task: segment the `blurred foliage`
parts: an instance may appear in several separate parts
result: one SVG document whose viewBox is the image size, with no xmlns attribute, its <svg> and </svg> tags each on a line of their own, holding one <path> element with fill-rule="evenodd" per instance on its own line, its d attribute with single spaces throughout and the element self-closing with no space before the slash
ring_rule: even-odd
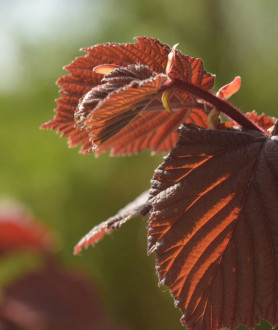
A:
<svg viewBox="0 0 278 330">
<path fill-rule="evenodd" d="M 79 48 L 108 41 L 132 42 L 134 36 L 144 35 L 158 38 L 170 45 L 180 42 L 178 49 L 189 55 L 202 58 L 208 71 L 217 74 L 215 90 L 238 75 L 242 76 L 242 89 L 231 100 L 244 111 L 254 110 L 278 116 L 276 105 L 276 78 L 278 74 L 277 56 L 278 52 L 277 40 L 278 34 L 278 4 L 276 0 L 259 1 L 253 0 L 224 2 L 219 0 L 177 0 L 173 1 L 159 0 L 106 0 L 102 2 L 83 0 L 76 15 L 66 12 L 73 1 L 63 1 L 65 10 L 55 15 L 61 18 L 61 25 L 55 21 L 55 27 L 46 35 L 31 41 L 19 31 L 11 36 L 16 43 L 20 81 L 6 93 L 0 91 L 0 148 L 1 152 L 0 173 L 0 195 L 12 196 L 31 208 L 35 215 L 55 231 L 60 239 L 63 263 L 73 268 L 81 268 L 88 271 L 103 293 L 103 299 L 114 318 L 126 323 L 131 329 L 142 330 L 154 329 L 167 330 L 183 329 L 179 322 L 180 313 L 173 306 L 173 301 L 166 289 L 158 288 L 154 267 L 154 257 L 146 256 L 146 222 L 139 219 L 130 222 L 111 237 L 106 238 L 93 249 L 91 248 L 80 257 L 72 257 L 72 250 L 75 243 L 96 224 L 110 216 L 143 191 L 147 189 L 154 169 L 161 161 L 161 155 L 151 156 L 146 152 L 132 157 L 114 158 L 104 155 L 97 159 L 92 155 L 81 156 L 76 148 L 68 150 L 65 139 L 60 139 L 54 132 L 40 131 L 39 126 L 53 117 L 54 100 L 59 95 L 54 83 L 64 72 L 61 68 L 76 56 L 80 56 Z M 259 329 L 270 329 L 266 324 Z M 44 24 L 54 24 L 50 21 Z"/>
</svg>

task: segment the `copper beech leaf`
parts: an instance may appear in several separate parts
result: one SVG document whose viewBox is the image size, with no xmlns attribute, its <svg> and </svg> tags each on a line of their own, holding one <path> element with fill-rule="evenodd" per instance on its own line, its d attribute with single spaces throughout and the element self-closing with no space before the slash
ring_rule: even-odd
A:
<svg viewBox="0 0 278 330">
<path fill-rule="evenodd" d="M 274 326 L 278 323 L 278 223 L 277 219 L 278 209 L 278 136 L 268 136 L 255 131 L 227 130 L 209 130 L 190 125 L 184 125 L 179 131 L 180 137 L 176 146 L 166 158 L 164 162 L 155 172 L 148 202 L 152 205 L 148 229 L 149 252 L 156 252 L 156 267 L 160 283 L 168 286 L 175 300 L 176 305 L 183 312 L 182 321 L 189 329 L 210 329 L 216 330 L 222 327 L 234 328 L 242 323 L 252 329 L 264 319 Z"/>
<path fill-rule="evenodd" d="M 54 119 L 42 125 L 42 128 L 55 129 L 67 138 L 71 147 L 81 144 L 81 153 L 90 152 L 95 149 L 97 154 L 110 150 L 112 155 L 135 153 L 148 148 L 155 152 L 166 151 L 173 147 L 178 137 L 176 130 L 182 122 L 192 123 L 207 127 L 207 108 L 197 102 L 195 98 L 184 92 L 173 92 L 169 97 L 169 103 L 174 112 L 169 113 L 164 107 L 161 101 L 162 94 L 159 90 L 162 82 L 166 77 L 166 69 L 168 61 L 168 55 L 171 51 L 169 46 L 151 38 L 139 37 L 136 43 L 117 44 L 113 43 L 107 43 L 84 49 L 88 55 L 77 58 L 70 64 L 66 68 L 70 73 L 60 78 L 57 83 L 61 88 Z M 174 59 L 171 63 L 171 74 L 208 90 L 212 88 L 214 83 L 214 76 L 204 71 L 202 60 L 182 54 L 174 49 Z M 125 71 L 136 66 L 146 67 L 152 74 L 141 75 L 133 72 L 133 77 L 127 75 Z M 110 79 L 114 74 L 114 80 Z"/>
</svg>

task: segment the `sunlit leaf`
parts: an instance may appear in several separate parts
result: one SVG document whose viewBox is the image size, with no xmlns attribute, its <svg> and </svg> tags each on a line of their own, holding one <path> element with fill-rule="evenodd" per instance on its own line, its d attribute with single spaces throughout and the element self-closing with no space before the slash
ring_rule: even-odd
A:
<svg viewBox="0 0 278 330">
<path fill-rule="evenodd" d="M 155 39 L 140 37 L 136 43 L 118 44 L 104 44 L 84 49 L 88 54 L 78 58 L 65 68 L 71 73 L 62 77 L 58 80 L 61 96 L 57 101 L 58 106 L 55 110 L 56 114 L 54 119 L 42 125 L 42 128 L 55 129 L 67 138 L 71 147 L 82 143 L 81 153 L 91 152 L 94 143 L 98 145 L 98 154 L 111 148 L 111 154 L 132 153 L 148 148 L 155 152 L 168 150 L 173 147 L 177 139 L 176 128 L 188 117 L 190 122 L 195 116 L 190 116 L 190 111 L 203 112 L 200 117 L 206 117 L 206 109 L 200 106 L 194 107 L 196 100 L 185 92 L 175 92 L 169 101 L 175 112 L 167 118 L 172 122 L 168 125 L 163 121 L 161 128 L 158 123 L 165 115 L 166 110 L 161 102 L 158 83 L 150 94 L 144 88 L 138 91 L 136 99 L 141 99 L 138 107 L 133 101 L 129 106 L 126 100 L 126 108 L 123 112 L 125 117 L 121 119 L 115 124 L 115 119 L 119 114 L 119 110 L 111 119 L 111 123 L 109 118 L 113 112 L 112 102 L 117 102 L 115 90 L 126 87 L 130 93 L 130 81 L 110 89 L 103 93 L 103 84 L 109 85 L 105 80 L 108 75 L 121 68 L 125 68 L 131 65 L 140 65 L 148 67 L 158 79 L 153 78 L 153 82 L 162 82 L 160 77 L 165 76 L 168 59 L 168 55 L 171 51 L 170 47 Z M 207 90 L 213 87 L 214 77 L 205 71 L 201 60 L 184 55 L 173 49 L 174 55 L 171 64 L 171 75 L 184 79 Z M 126 140 L 120 135 L 125 128 L 129 129 L 132 146 L 125 148 Z M 132 129 L 140 122 L 141 127 L 138 139 L 133 134 Z M 144 80 L 150 79 L 150 77 L 140 77 L 134 76 L 134 86 Z M 114 93 L 112 98 L 105 104 L 105 98 L 110 93 Z M 100 134 L 99 128 L 95 133 L 95 127 L 104 123 Z M 87 102 L 93 94 L 94 101 L 89 106 Z M 149 119 L 158 116 L 160 120 L 148 122 Z M 101 96 L 94 97 L 96 92 L 102 92 Z M 146 92 L 145 99 L 140 93 Z M 116 145 L 111 141 L 115 136 Z M 148 127 L 143 133 L 144 126 Z M 107 118 L 104 122 L 102 116 Z M 99 101 L 103 101 L 102 107 Z M 127 94 L 118 93 L 122 96 Z M 155 136 L 154 141 L 151 135 Z M 119 101 L 115 107 L 119 106 Z M 182 114 L 177 114 L 180 110 Z M 141 82 L 141 86 L 145 83 Z"/>
<path fill-rule="evenodd" d="M 132 154 L 146 149 L 150 149 L 154 152 L 162 152 L 170 150 L 175 144 L 178 138 L 178 134 L 176 131 L 182 122 L 193 123 L 201 127 L 208 127 L 208 119 L 207 112 L 202 109 L 193 109 L 189 111 L 186 109 L 182 109 L 177 112 L 171 112 L 165 111 L 161 112 L 157 111 L 150 111 L 143 116 L 139 116 L 132 121 L 129 126 L 124 128 L 116 135 L 110 139 L 96 150 L 96 154 L 99 154 L 104 151 L 111 149 L 111 155 L 119 155 Z"/>
<path fill-rule="evenodd" d="M 262 128 L 267 131 L 269 129 L 275 124 L 275 118 L 267 116 L 263 113 L 259 115 L 254 111 L 253 111 L 249 113 L 246 113 L 246 115 L 248 118 L 249 119 L 258 125 Z"/>
<path fill-rule="evenodd" d="M 222 327 L 233 328 L 241 324 L 253 329 L 263 318 L 273 325 L 278 324 L 278 223 L 277 219 L 278 209 L 278 136 L 271 137 L 255 131 L 225 130 L 208 130 L 185 124 L 180 131 L 181 136 L 178 143 L 155 173 L 148 203 L 153 204 L 148 228 L 149 238 L 149 251 L 156 253 L 156 268 L 161 283 L 169 287 L 177 305 L 183 312 L 182 322 L 190 329 L 206 329 L 216 330 Z"/>
<path fill-rule="evenodd" d="M 218 92 L 217 91 L 217 96 L 223 99 L 228 99 L 240 89 L 241 85 L 241 77 L 238 76 L 234 78 L 234 80 L 220 88 Z"/>
<path fill-rule="evenodd" d="M 90 131 L 92 135 L 92 141 L 94 145 L 102 144 L 103 143 L 127 126 L 142 111 L 157 94 L 165 78 L 164 76 L 157 76 L 157 77 L 142 81 L 141 83 L 134 82 L 120 90 L 110 93 L 108 97 L 95 109 L 91 116 L 89 115 L 85 122 L 86 129 Z"/>
</svg>

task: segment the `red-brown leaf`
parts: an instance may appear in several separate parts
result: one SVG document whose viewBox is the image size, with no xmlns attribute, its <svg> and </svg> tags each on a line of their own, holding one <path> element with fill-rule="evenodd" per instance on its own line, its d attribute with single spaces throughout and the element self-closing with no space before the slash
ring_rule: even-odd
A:
<svg viewBox="0 0 278 330">
<path fill-rule="evenodd" d="M 161 43 L 155 39 L 140 37 L 136 43 L 119 44 L 109 43 L 96 46 L 84 49 L 88 54 L 76 59 L 69 65 L 65 68 L 71 73 L 62 77 L 57 81 L 61 89 L 61 96 L 57 101 L 58 106 L 55 111 L 56 113 L 55 118 L 42 126 L 42 128 L 54 129 L 61 133 L 63 136 L 68 137 L 69 146 L 75 146 L 82 143 L 81 153 L 93 151 L 89 136 L 92 132 L 96 137 L 96 133 L 90 131 L 93 125 L 89 125 L 88 131 L 82 130 L 82 127 L 76 125 L 74 116 L 80 100 L 82 103 L 82 97 L 96 86 L 100 86 L 103 75 L 93 71 L 94 68 L 104 64 L 104 68 L 112 65 L 116 67 L 125 67 L 132 64 L 140 64 L 148 66 L 152 71 L 159 75 L 165 73 L 170 47 Z M 177 137 L 175 130 L 179 125 L 178 118 L 185 120 L 183 115 L 172 114 L 167 117 L 171 120 L 172 118 L 174 123 L 166 126 L 164 120 L 160 131 L 160 126 L 155 123 L 153 128 L 148 122 L 149 117 L 156 116 L 156 113 L 151 115 L 147 112 L 142 115 L 146 117 L 145 121 L 140 117 L 135 117 L 126 128 L 130 126 L 129 130 L 133 139 L 131 142 L 132 146 L 125 148 L 126 140 L 120 137 L 121 131 L 114 136 L 118 144 L 114 146 L 113 142 L 101 145 L 97 153 L 111 149 L 113 154 L 132 153 L 148 148 L 154 151 L 165 151 L 172 147 L 176 141 Z M 187 80 L 207 90 L 213 86 L 214 82 L 214 77 L 204 71 L 202 60 L 183 55 L 179 51 L 175 51 L 175 61 L 172 70 L 176 76 Z M 137 142 L 132 130 L 137 120 L 140 122 L 141 132 Z M 184 101 L 191 104 L 186 111 L 192 110 L 193 99 L 184 93 L 180 93 Z M 160 135 L 161 139 L 158 141 L 159 147 L 152 138 L 149 128 L 153 130 L 153 135 Z M 156 112 L 166 112 L 161 102 Z M 140 150 L 135 148 L 137 144 L 141 146 Z M 185 112 L 182 105 L 180 111 Z M 149 129 L 142 130 L 145 125 Z M 202 117 L 206 117 L 206 114 L 201 114 Z M 186 117 L 191 116 L 186 113 Z M 167 116 L 164 113 L 162 117 Z M 165 139 L 163 134 L 161 132 L 165 133 Z"/>
<path fill-rule="evenodd" d="M 275 122 L 275 118 L 266 116 L 264 113 L 263 113 L 259 115 L 254 111 L 245 114 L 248 118 L 266 131 L 271 128 L 274 124 Z"/>
<path fill-rule="evenodd" d="M 149 202 L 153 206 L 149 223 L 149 251 L 156 253 L 157 272 L 161 283 L 169 287 L 177 305 L 183 312 L 182 322 L 190 329 L 211 329 L 216 330 L 222 327 L 234 328 L 240 324 L 253 328 L 264 318 L 273 325 L 278 324 L 278 223 L 277 219 L 278 209 L 278 136 L 268 137 L 258 132 L 233 130 L 212 130 L 202 129 L 186 124 L 180 131 L 181 136 L 177 144 L 165 161 L 156 171 L 152 183 Z"/>
<path fill-rule="evenodd" d="M 124 128 L 128 126 L 132 121 L 148 104 L 157 95 L 162 84 L 166 78 L 164 75 L 156 75 L 158 76 L 140 82 L 136 81 L 131 82 L 129 85 L 110 93 L 88 116 L 85 121 L 86 130 L 92 133 L 92 143 L 97 146 L 105 142 Z"/>
<path fill-rule="evenodd" d="M 193 123 L 201 127 L 208 127 L 208 119 L 207 112 L 202 109 L 194 109 L 190 110 L 186 109 L 182 109 L 178 112 L 158 111 L 151 111 L 134 119 L 128 126 L 124 128 L 117 134 L 102 145 L 95 151 L 97 155 L 107 150 L 111 149 L 111 156 L 132 154 L 147 149 L 151 149 L 154 153 L 159 152 L 164 152 L 170 150 L 176 143 L 179 135 L 176 131 L 182 122 Z"/>
<path fill-rule="evenodd" d="M 28 250 L 43 251 L 50 250 L 52 245 L 52 241 L 51 236 L 49 231 L 30 217 L 27 213 L 22 210 L 19 206 L 12 203 L 13 204 L 3 204 L 0 208 L 0 253 L 6 253 L 17 250 Z"/>
<path fill-rule="evenodd" d="M 95 245 L 99 241 L 107 234 L 109 234 L 116 230 L 120 229 L 123 224 L 139 215 L 145 215 L 149 212 L 149 208 L 146 202 L 148 198 L 148 191 L 143 193 L 139 196 L 132 202 L 127 205 L 122 209 L 114 216 L 111 217 L 105 221 L 101 223 L 95 227 L 86 235 L 78 242 L 74 249 L 74 255 L 79 254 L 83 248 L 87 248 L 90 245 Z"/>
</svg>

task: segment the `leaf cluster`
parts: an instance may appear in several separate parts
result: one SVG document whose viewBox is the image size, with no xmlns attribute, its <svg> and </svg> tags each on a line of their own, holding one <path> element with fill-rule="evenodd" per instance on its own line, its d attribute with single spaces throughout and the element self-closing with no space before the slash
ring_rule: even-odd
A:
<svg viewBox="0 0 278 330">
<path fill-rule="evenodd" d="M 190 329 L 219 329 L 223 327 L 234 328 L 242 323 L 252 329 L 264 319 L 274 326 L 278 323 L 278 279 L 278 128 L 277 119 L 253 112 L 245 114 L 228 102 L 228 98 L 239 90 L 241 81 L 238 77 L 215 93 L 211 92 L 214 82 L 214 76 L 206 72 L 201 60 L 185 55 L 155 39 L 141 37 L 133 44 L 104 44 L 85 49 L 87 55 L 78 58 L 65 68 L 70 72 L 58 80 L 61 96 L 57 101 L 55 118 L 41 127 L 56 130 L 68 138 L 70 147 L 81 143 L 81 153 L 93 152 L 97 155 L 109 150 L 111 155 L 123 155 L 136 153 L 149 148 L 153 153 L 169 151 L 162 164 L 155 170 L 150 190 L 144 193 L 117 214 L 94 228 L 75 247 L 76 255 L 84 247 L 95 244 L 106 234 L 120 228 L 122 224 L 140 215 L 148 218 L 148 252 L 156 254 L 156 268 L 160 284 L 168 286 L 175 300 L 175 304 L 183 313 L 181 322 Z"/>
</svg>

